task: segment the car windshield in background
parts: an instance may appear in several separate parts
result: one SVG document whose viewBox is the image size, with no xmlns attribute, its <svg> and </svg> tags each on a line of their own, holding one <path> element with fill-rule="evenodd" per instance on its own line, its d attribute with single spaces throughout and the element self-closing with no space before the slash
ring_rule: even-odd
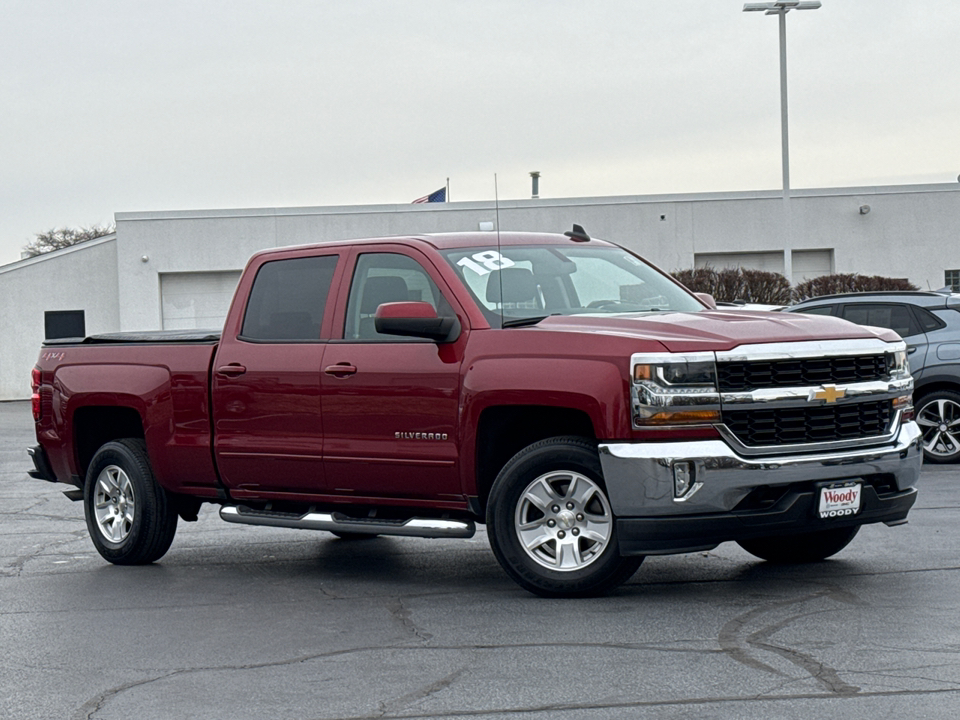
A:
<svg viewBox="0 0 960 720">
<path fill-rule="evenodd" d="M 696 312 L 705 309 L 695 298 L 651 266 L 621 248 L 605 246 L 533 245 L 461 249 L 443 252 L 444 256 L 461 277 L 489 318 L 497 322 L 521 324 L 551 315 L 602 314 L 675 311 Z"/>
</svg>

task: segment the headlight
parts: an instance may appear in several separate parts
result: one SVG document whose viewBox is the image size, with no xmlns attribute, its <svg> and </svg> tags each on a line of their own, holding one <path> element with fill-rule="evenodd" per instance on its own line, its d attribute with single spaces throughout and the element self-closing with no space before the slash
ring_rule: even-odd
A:
<svg viewBox="0 0 960 720">
<path fill-rule="evenodd" d="M 634 364 L 634 382 L 647 381 L 655 382 L 662 387 L 678 386 L 686 387 L 707 387 L 716 389 L 716 376 L 715 363 L 711 361 L 691 361 L 679 358 L 677 362 L 654 364 Z"/>
<path fill-rule="evenodd" d="M 903 381 L 905 393 L 893 399 L 893 409 L 901 412 L 903 421 L 913 420 L 914 416 L 914 410 L 912 398 L 913 383 L 910 373 L 908 355 L 905 343 L 898 343 L 895 350 L 887 353 L 887 366 L 891 379 Z"/>
<path fill-rule="evenodd" d="M 636 354 L 631 357 L 632 378 L 631 393 L 633 427 L 710 424 L 720 422 L 720 400 L 716 379 L 716 365 L 713 353 L 665 354 Z"/>
<path fill-rule="evenodd" d="M 906 377 L 910 375 L 909 362 L 907 352 L 905 345 L 901 345 L 901 348 L 887 353 L 887 363 L 889 372 L 894 379 Z"/>
</svg>

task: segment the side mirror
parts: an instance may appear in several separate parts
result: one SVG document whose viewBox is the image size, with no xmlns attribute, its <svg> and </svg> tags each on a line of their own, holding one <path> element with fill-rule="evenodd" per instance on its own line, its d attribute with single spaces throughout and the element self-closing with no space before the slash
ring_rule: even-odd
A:
<svg viewBox="0 0 960 720">
<path fill-rule="evenodd" d="M 438 317 L 433 306 L 425 302 L 393 302 L 379 305 L 374 316 L 374 322 L 377 332 L 394 335 L 425 338 L 439 342 L 451 342 L 457 339 L 460 333 L 460 323 L 456 317 Z"/>
<path fill-rule="evenodd" d="M 699 292 L 693 294 L 711 309 L 717 309 L 717 304 L 714 298 L 711 294 Z"/>
</svg>

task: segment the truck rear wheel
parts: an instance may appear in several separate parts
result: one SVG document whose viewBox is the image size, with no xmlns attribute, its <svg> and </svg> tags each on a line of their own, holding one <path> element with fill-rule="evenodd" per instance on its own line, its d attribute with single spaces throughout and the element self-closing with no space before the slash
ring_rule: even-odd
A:
<svg viewBox="0 0 960 720">
<path fill-rule="evenodd" d="M 153 476 L 144 441 L 137 439 L 124 439 L 107 443 L 98 450 L 88 469 L 84 490 L 84 507 L 87 526 L 92 540 L 100 555 L 112 563 L 122 565 L 149 564 L 162 557 L 170 547 L 176 531 L 178 515 L 166 493 Z"/>
<path fill-rule="evenodd" d="M 598 455 L 594 444 L 579 437 L 556 437 L 534 443 L 515 455 L 500 472 L 492 488 L 487 505 L 487 532 L 496 558 L 507 574 L 525 589 L 543 597 L 572 597 L 597 595 L 610 591 L 631 577 L 642 563 L 643 557 L 620 557 L 615 520 L 605 489 Z"/>
<path fill-rule="evenodd" d="M 860 526 L 834 528 L 808 533 L 758 538 L 737 541 L 741 548 L 761 559 L 778 563 L 805 563 L 823 560 L 836 554 L 851 542 L 859 530 Z"/>
</svg>

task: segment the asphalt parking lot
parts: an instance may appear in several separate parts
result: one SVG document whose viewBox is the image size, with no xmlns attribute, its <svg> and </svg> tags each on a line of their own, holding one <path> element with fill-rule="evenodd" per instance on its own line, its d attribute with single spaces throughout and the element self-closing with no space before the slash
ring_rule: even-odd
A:
<svg viewBox="0 0 960 720">
<path fill-rule="evenodd" d="M 457 717 L 540 720 L 620 718 L 957 718 L 960 693 L 960 466 L 925 466 L 918 503 L 905 527 L 868 526 L 836 559 L 803 567 L 779 567 L 757 561 L 732 544 L 710 552 L 648 559 L 630 582 L 610 597 L 587 600 L 543 600 L 518 589 L 499 569 L 481 531 L 473 540 L 377 539 L 345 542 L 325 533 L 227 525 L 207 506 L 196 524 L 182 523 L 170 552 L 152 567 L 113 567 L 98 557 L 86 533 L 81 504 L 66 500 L 60 487 L 28 478 L 25 447 L 33 442 L 29 402 L 0 404 L 0 718 L 80 719 L 227 718 L 231 720 Z"/>
</svg>

